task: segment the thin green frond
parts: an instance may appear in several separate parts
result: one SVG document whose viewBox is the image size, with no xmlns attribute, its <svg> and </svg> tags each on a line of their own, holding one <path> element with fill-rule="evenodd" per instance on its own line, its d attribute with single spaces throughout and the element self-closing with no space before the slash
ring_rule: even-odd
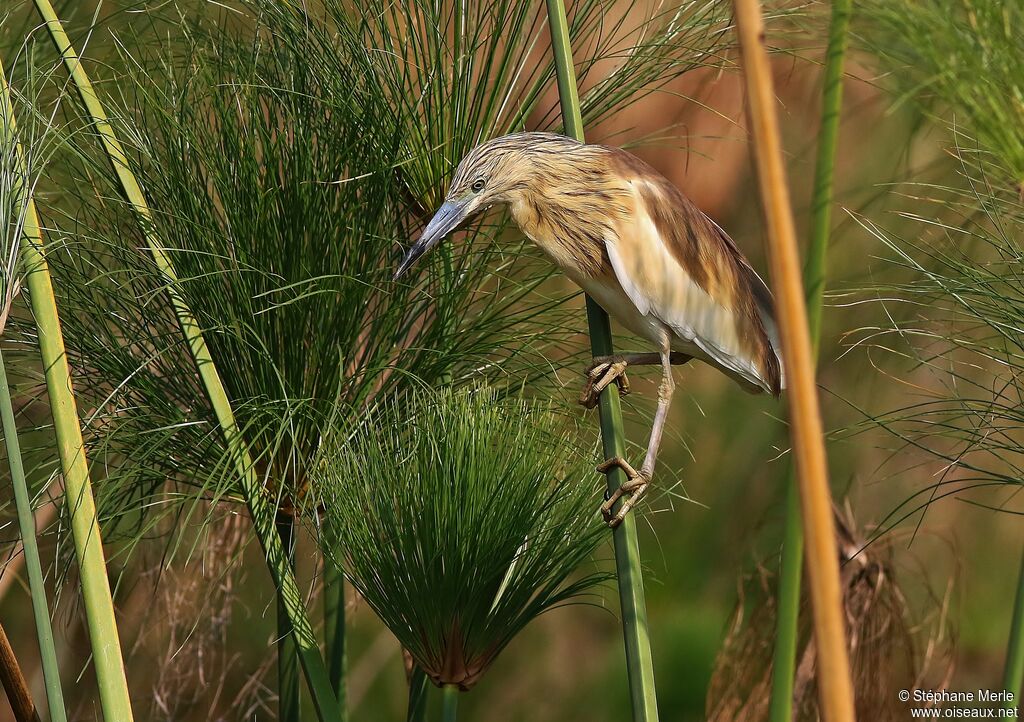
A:
<svg viewBox="0 0 1024 722">
<path fill-rule="evenodd" d="M 248 20 L 239 27 L 196 13 L 162 44 L 120 37 L 122 94 L 102 99 L 152 213 L 149 230 L 129 222 L 134 211 L 117 201 L 119 183 L 99 158 L 68 154 L 75 208 L 47 220 L 64 235 L 66 252 L 52 260 L 68 315 L 69 352 L 75 365 L 89 375 L 90 440 L 107 473 L 100 508 L 131 535 L 148 523 L 137 513 L 172 514 L 191 498 L 244 498 L 243 490 L 221 461 L 227 453 L 200 379 L 180 371 L 191 364 L 173 309 L 163 300 L 168 278 L 144 251 L 148 234 L 158 239 L 178 276 L 177 289 L 203 333 L 245 443 L 272 498 L 286 502 L 307 492 L 306 469 L 336 408 L 357 409 L 418 383 L 462 383 L 480 376 L 515 386 L 524 378 L 545 379 L 571 359 L 571 340 L 579 333 L 563 292 L 548 282 L 549 264 L 502 228 L 485 222 L 467 230 L 461 242 L 441 250 L 415 285 L 391 282 L 392 267 L 442 191 L 451 165 L 479 138 L 516 129 L 539 111 L 543 92 L 555 82 L 552 62 L 536 62 L 546 20 L 540 4 L 499 2 L 476 6 L 462 18 L 467 34 L 455 48 L 451 6 L 385 4 L 354 17 L 343 2 L 327 2 L 325 15 L 305 15 L 293 6 L 254 0 L 237 5 Z M 621 30 L 644 59 L 616 69 L 617 86 L 640 93 L 693 66 L 669 61 L 683 54 L 715 62 L 721 4 L 703 1 L 678 14 L 626 19 Z M 583 48 L 582 63 L 597 63 L 610 35 L 598 22 L 609 3 L 588 2 L 577 7 L 572 30 Z M 585 115 L 613 108 L 606 97 L 583 92 Z M 529 28 L 522 36 L 493 33 L 494 27 Z M 440 23 L 443 33 L 423 33 L 424 18 Z M 461 62 L 474 71 L 464 76 L 447 72 Z M 478 82 L 486 67 L 491 84 Z"/>
<path fill-rule="evenodd" d="M 912 102 L 950 123 L 967 129 L 983 148 L 996 155 L 1004 175 L 1018 191 L 1024 187 L 1024 135 L 1019 132 L 1024 123 L 1024 55 L 1020 50 L 1024 43 L 1024 6 L 1014 2 L 1006 3 L 987 0 L 923 0 L 916 2 L 890 2 L 886 0 L 874 0 L 863 5 L 859 14 L 863 21 L 858 43 L 878 57 L 885 73 L 902 95 L 900 102 Z"/>
<path fill-rule="evenodd" d="M 38 548 L 36 522 L 22 456 L 18 425 L 6 368 L 0 350 L 0 413 L 6 457 L 12 482 L 25 561 L 31 593 L 31 602 L 50 717 L 53 722 L 66 722 L 66 714 L 46 590 Z M 0 136 L 0 305 L 0 338 L 6 325 L 6 320 L 21 287 L 19 256 L 25 218 L 28 208 L 23 199 L 26 189 L 33 188 L 34 168 L 23 162 L 13 122 L 8 118 L 14 116 L 3 66 L 0 60 L 0 80 L 4 101 L 0 104 L 3 132 Z"/>
<path fill-rule="evenodd" d="M 899 407 L 882 412 L 863 410 L 865 422 L 847 431 L 850 435 L 871 428 L 884 428 L 896 442 L 889 468 L 892 474 L 931 464 L 938 479 L 902 502 L 882 524 L 881 532 L 912 517 L 922 518 L 929 505 L 948 497 L 1010 511 L 1024 471 L 1024 451 L 1020 444 L 1022 390 L 1024 309 L 1024 206 L 1018 196 L 992 180 L 1004 176 L 1005 168 L 997 159 L 975 152 L 976 143 L 968 141 L 965 151 L 959 153 L 962 187 L 910 186 L 915 211 L 902 217 L 917 233 L 911 237 L 864 218 L 856 217 L 864 230 L 883 245 L 889 263 L 912 280 L 868 289 L 864 291 L 885 307 L 889 324 L 858 330 L 857 344 L 901 357 L 916 380 L 902 380 L 908 400 Z M 967 141 L 962 129 L 956 138 Z"/>
<path fill-rule="evenodd" d="M 319 461 L 315 475 L 324 495 L 325 539 L 356 589 L 435 684 L 471 688 L 516 634 L 542 612 L 571 601 L 607 577 L 596 570 L 579 576 L 577 569 L 588 562 L 605 535 L 597 509 L 600 498 L 586 453 L 549 405 L 502 398 L 494 390 L 484 387 L 432 392 L 424 390 L 383 405 L 357 423 L 343 428 Z"/>
<path fill-rule="evenodd" d="M 202 329 L 178 288 L 178 273 L 164 249 L 163 239 L 154 232 L 153 217 L 141 186 L 97 96 L 80 60 L 48 0 L 35 0 L 35 5 L 65 65 L 116 175 L 121 189 L 135 213 L 150 252 L 164 282 L 178 323 L 186 341 L 233 463 L 260 542 L 279 593 L 282 617 L 287 618 L 286 631 L 293 636 L 298 656 L 302 663 L 317 712 L 322 721 L 339 719 L 341 715 L 327 680 L 326 671 L 288 561 L 288 553 L 275 529 L 272 514 L 265 498 L 248 448 L 240 432 L 221 375 L 208 348 Z M 297 680 L 289 691 L 290 700 L 297 709 Z M 282 679 L 293 676 L 290 672 L 282 670 Z M 282 666 L 292 663 L 290 658 Z"/>
<path fill-rule="evenodd" d="M 371 3 L 355 12 L 350 3 L 329 0 L 312 9 L 269 0 L 242 0 L 181 9 L 170 3 L 109 27 L 118 56 L 101 63 L 68 61 L 96 81 L 93 88 L 124 153 L 112 168 L 92 136 L 96 112 L 69 116 L 61 158 L 62 205 L 47 209 L 46 223 L 63 241 L 51 261 L 66 322 L 69 360 L 90 383 L 82 389 L 89 450 L 103 476 L 97 494 L 104 526 L 125 536 L 124 555 L 169 523 L 202 523 L 209 502 L 261 499 L 280 507 L 305 509 L 318 492 L 308 474 L 327 431 L 418 385 L 465 384 L 483 378 L 516 392 L 524 379 L 548 382 L 572 357 L 580 329 L 563 287 L 549 282 L 550 265 L 503 225 L 487 218 L 435 255 L 414 284 L 391 282 L 393 266 L 441 196 L 454 163 L 478 140 L 525 127 L 557 128 L 554 61 L 544 53 L 548 28 L 541 2 Z M 620 14 L 613 0 L 590 0 L 575 5 L 569 25 L 583 79 L 583 117 L 594 123 L 700 63 L 718 66 L 729 20 L 725 4 L 708 0 L 673 9 Z M 190 309 L 211 359 L 196 366 L 180 331 L 181 308 Z M 144 193 L 149 215 L 139 224 L 139 203 L 122 200 L 126 167 Z M 33 329 L 18 319 L 13 340 L 19 353 L 36 340 Z M 202 374 L 217 367 L 225 398 L 212 401 Z M 171 535 L 167 554 L 191 554 L 195 541 Z M 223 437 L 225 407 L 234 414 L 239 444 Z M 243 446 L 253 463 L 238 460 Z"/>
<path fill-rule="evenodd" d="M 7 149 L 3 157 L 13 160 L 15 181 L 11 189 L 14 196 L 14 229 L 20 236 L 16 243 L 33 313 L 57 443 L 80 578 L 102 709 L 105 718 L 132 721 L 132 712 L 106 564 L 72 378 L 65 350 L 54 290 L 47 265 L 45 246 L 22 152 L 19 145 L 13 107 L 5 74 L 0 63 L 0 119 L 3 133 L 0 148 Z M 23 541 L 28 548 L 35 524 L 27 508 L 27 487 L 17 491 L 26 535 Z M 12 408 L 3 416 L 8 446 L 17 438 Z M 42 586 L 34 590 L 44 606 L 36 612 L 48 615 Z M 47 686 L 59 686 L 56 669 L 50 667 Z M 60 715 L 63 709 L 59 694 L 55 691 L 53 715 Z M 37 619 L 37 628 L 44 646 L 48 620 L 39 627 Z M 14 447 L 9 458 L 14 464 L 21 451 Z M 53 649 L 41 649 L 42 655 L 52 656 Z M 5 238 L 10 227 L 4 226 Z M 6 370 L 3 375 L 6 388 Z"/>
</svg>

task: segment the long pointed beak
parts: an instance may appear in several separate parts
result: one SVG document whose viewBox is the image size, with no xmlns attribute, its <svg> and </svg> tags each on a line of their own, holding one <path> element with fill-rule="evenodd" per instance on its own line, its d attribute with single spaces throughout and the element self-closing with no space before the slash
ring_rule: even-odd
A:
<svg viewBox="0 0 1024 722">
<path fill-rule="evenodd" d="M 400 264 L 393 278 L 398 279 L 423 255 L 428 252 L 465 220 L 467 203 L 456 201 L 447 201 L 439 208 L 419 238 L 410 249 Z"/>
</svg>

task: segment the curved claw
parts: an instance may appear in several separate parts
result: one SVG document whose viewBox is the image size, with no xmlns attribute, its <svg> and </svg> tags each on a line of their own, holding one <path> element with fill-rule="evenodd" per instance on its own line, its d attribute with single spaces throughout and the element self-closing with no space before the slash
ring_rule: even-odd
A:
<svg viewBox="0 0 1024 722">
<path fill-rule="evenodd" d="M 612 468 L 618 465 L 626 474 L 627 480 L 611 493 L 606 493 L 604 502 L 600 508 L 606 523 L 610 528 L 616 528 L 624 519 L 629 512 L 640 500 L 646 492 L 649 485 L 649 479 L 642 473 L 637 471 L 622 457 L 617 456 L 603 462 L 596 468 L 599 473 L 606 473 Z M 625 495 L 620 508 L 613 514 L 613 506 Z"/>
<path fill-rule="evenodd" d="M 579 403 L 589 409 L 594 408 L 597 404 L 602 391 L 613 382 L 617 385 L 622 395 L 627 395 L 630 391 L 630 385 L 625 373 L 628 364 L 625 360 L 615 357 L 611 357 L 607 360 L 596 361 L 584 371 L 588 379 L 580 395 Z"/>
</svg>

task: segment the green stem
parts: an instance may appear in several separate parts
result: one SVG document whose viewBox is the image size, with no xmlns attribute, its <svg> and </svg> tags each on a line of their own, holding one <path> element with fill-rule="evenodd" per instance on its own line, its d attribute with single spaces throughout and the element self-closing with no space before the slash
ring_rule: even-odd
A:
<svg viewBox="0 0 1024 722">
<path fill-rule="evenodd" d="M 1005 663 L 1003 682 L 1003 689 L 1012 694 L 1011 700 L 1006 700 L 1005 707 L 1014 708 L 1018 706 L 1022 680 L 1024 676 L 1024 555 L 1022 560 L 1018 583 Z"/>
<path fill-rule="evenodd" d="M 96 673 L 101 707 L 105 720 L 130 722 L 133 718 L 101 536 L 69 365 L 67 359 L 53 287 L 46 260 L 41 229 L 34 202 L 24 182 L 16 192 L 24 196 L 18 199 L 19 217 L 23 218 L 20 253 L 33 314 L 38 332 L 41 359 L 49 398 L 77 561 L 79 566 L 80 583 Z M 0 119 L 4 140 L 12 142 L 19 165 L 24 168 L 23 154 L 16 140 L 16 126 L 7 82 L 0 66 Z"/>
<path fill-rule="evenodd" d="M 346 713 L 346 693 L 345 680 L 347 672 L 345 602 L 345 588 L 344 575 L 328 556 L 325 560 L 324 581 L 324 632 L 329 679 L 339 703 L 343 715 L 338 722 L 344 722 Z"/>
<path fill-rule="evenodd" d="M 39 647 L 49 714 L 51 722 L 66 722 L 67 717 L 63 697 L 58 664 L 36 537 L 36 524 L 24 470 L 15 416 L 4 361 L 0 351 L 0 414 L 9 467 L 13 484 L 26 567 L 29 579 L 30 595 Z"/>
<path fill-rule="evenodd" d="M 773 722 L 791 722 L 796 658 L 799 635 L 799 619 L 803 550 L 803 538 L 798 487 L 791 466 L 786 495 L 786 519 L 780 566 L 780 575 L 778 589 L 778 614 L 776 622 L 776 637 L 772 669 L 769 720 Z"/>
<path fill-rule="evenodd" d="M 442 712 L 441 716 L 442 722 L 457 722 L 457 709 L 460 691 L 457 685 L 446 684 L 442 690 Z"/>
<path fill-rule="evenodd" d="M 296 646 L 287 609 L 279 596 L 277 606 L 278 680 L 279 709 L 278 718 L 281 722 L 298 722 L 300 718 L 299 669 Z M 277 516 L 276 525 L 277 531 L 288 556 L 290 569 L 295 572 L 295 519 L 291 516 L 280 511 Z"/>
<path fill-rule="evenodd" d="M 811 234 L 804 271 L 807 300 L 809 329 L 816 355 L 818 350 L 826 276 L 826 262 L 831 226 L 831 213 L 834 197 L 834 171 L 841 117 L 844 61 L 851 10 L 851 0 L 833 0 L 832 12 L 824 72 L 821 123 L 812 202 Z"/>
<path fill-rule="evenodd" d="M 633 722 L 657 722 L 658 716 L 653 660 L 650 643 L 635 515 L 628 515 L 613 533 L 614 548 Z M 565 8 L 562 0 L 546 0 L 563 122 L 568 136 L 584 141 L 583 126 Z M 612 383 L 602 393 L 599 400 L 599 414 L 605 458 L 624 455 L 625 443 L 618 388 Z M 592 354 L 597 357 L 614 353 L 609 318 L 602 308 L 588 296 L 586 304 Z M 607 475 L 608 491 L 613 491 L 626 481 L 624 471 L 614 466 Z"/>
<path fill-rule="evenodd" d="M 843 67 L 851 7 L 851 0 L 834 0 L 824 70 L 821 121 L 811 212 L 811 233 L 804 269 L 804 280 L 809 331 L 815 357 L 819 352 L 824 290 L 826 282 L 826 264 L 831 226 L 831 212 L 834 195 L 834 169 L 841 115 Z M 787 488 L 785 529 L 780 567 L 777 618 L 769 718 L 770 722 L 788 722 L 792 720 L 793 688 L 799 631 L 800 594 L 803 557 L 803 539 L 799 492 L 794 471 L 791 467 Z"/>
<path fill-rule="evenodd" d="M 425 673 L 419 666 L 415 664 L 409 683 L 409 693 L 407 713 L 407 722 L 422 722 L 426 719 L 427 693 L 429 682 Z"/>
<path fill-rule="evenodd" d="M 285 609 L 290 619 L 300 659 L 320 722 L 336 722 L 341 716 L 300 592 L 290 568 L 287 554 L 275 528 L 275 516 L 235 418 L 227 393 L 199 325 L 181 293 L 178 279 L 172 263 L 155 231 L 151 213 L 140 185 L 129 165 L 127 157 L 79 59 L 48 0 L 33 0 L 73 81 L 122 187 L 139 220 L 152 256 L 166 279 L 168 292 L 183 334 L 187 341 L 240 481 L 256 534 Z"/>
</svg>

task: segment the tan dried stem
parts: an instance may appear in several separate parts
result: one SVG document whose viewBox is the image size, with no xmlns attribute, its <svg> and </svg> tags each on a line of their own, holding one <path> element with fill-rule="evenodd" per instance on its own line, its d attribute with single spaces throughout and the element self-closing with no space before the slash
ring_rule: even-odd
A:
<svg viewBox="0 0 1024 722">
<path fill-rule="evenodd" d="M 17 722 L 39 722 L 39 718 L 29 689 L 23 673 L 2 625 L 0 625 L 0 680 L 9 700 Z"/>
<path fill-rule="evenodd" d="M 819 696 L 825 722 L 851 722 L 855 719 L 850 671 L 846 648 L 836 537 L 812 351 L 794 220 L 788 191 L 761 8 L 758 0 L 734 0 L 757 173 L 768 234 L 768 254 L 782 346 L 790 414 L 790 431 L 800 493 L 806 549 L 806 565 L 813 610 L 814 632 L 819 654 Z"/>
</svg>

